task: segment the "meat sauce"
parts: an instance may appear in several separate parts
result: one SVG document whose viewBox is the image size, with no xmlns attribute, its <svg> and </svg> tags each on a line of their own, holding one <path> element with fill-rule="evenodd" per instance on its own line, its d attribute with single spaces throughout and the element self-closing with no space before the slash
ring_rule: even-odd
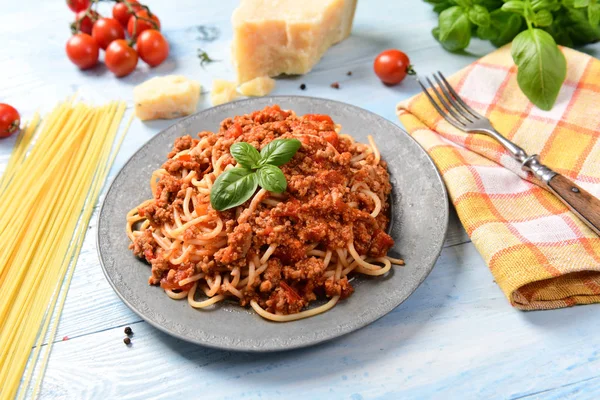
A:
<svg viewBox="0 0 600 400">
<path fill-rule="evenodd" d="M 268 198 L 278 201 L 277 205 L 261 203 L 249 218 L 244 221 L 237 219 L 235 210 L 219 212 L 204 204 L 202 213 L 217 213 L 224 223 L 228 244 L 199 262 L 186 262 L 174 266 L 162 257 L 163 250 L 158 245 L 149 230 L 135 240 L 131 247 L 136 255 L 145 259 L 153 266 L 149 282 L 171 290 L 189 290 L 191 285 L 180 287 L 178 282 L 201 271 L 209 275 L 222 271 L 231 271 L 234 267 L 247 268 L 248 262 L 256 256 L 260 257 L 271 244 L 277 245 L 265 271 L 250 286 L 242 289 L 243 297 L 239 302 L 245 306 L 253 299 L 269 312 L 286 314 L 299 312 L 315 299 L 338 295 L 345 298 L 353 292 L 352 286 L 345 277 L 337 281 L 323 277 L 326 270 L 322 258 L 307 255 L 308 250 L 318 243 L 316 250 L 346 249 L 348 242 L 352 241 L 357 252 L 375 258 L 385 256 L 395 241 L 385 232 L 389 221 L 388 199 L 391 189 L 385 161 L 375 165 L 374 155 L 370 152 L 363 160 L 352 162 L 353 158 L 364 153 L 365 149 L 336 133 L 336 125 L 329 116 L 313 114 L 298 116 L 275 105 L 253 113 L 223 120 L 217 133 L 201 132 L 199 138 L 209 137 L 213 158 L 194 150 L 199 141 L 188 135 L 177 139 L 163 167 L 168 173 L 163 175 L 158 182 L 154 200 L 138 211 L 155 227 L 173 223 L 175 208 L 181 213 L 186 190 L 192 184 L 181 181 L 181 170 L 196 171 L 197 179 L 213 171 L 212 159 L 226 154 L 221 166 L 235 165 L 235 160 L 229 154 L 229 147 L 236 142 L 247 142 L 259 150 L 273 140 L 280 138 L 298 138 L 303 144 L 291 161 L 281 167 L 288 183 L 287 190 L 280 196 Z M 366 187 L 382 200 L 382 209 L 375 218 L 370 215 L 375 208 L 375 202 L 359 190 L 351 191 L 356 186 Z M 186 237 L 193 239 L 195 232 L 192 228 L 185 232 Z M 187 155 L 173 159 L 178 152 L 190 149 Z M 224 286 L 218 293 L 229 294 Z M 242 208 L 248 208 L 249 200 Z"/>
</svg>

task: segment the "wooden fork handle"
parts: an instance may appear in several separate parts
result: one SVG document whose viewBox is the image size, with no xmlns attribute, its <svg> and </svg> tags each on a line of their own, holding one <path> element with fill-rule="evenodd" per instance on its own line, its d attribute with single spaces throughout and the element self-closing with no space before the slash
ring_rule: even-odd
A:
<svg viewBox="0 0 600 400">
<path fill-rule="evenodd" d="M 597 234 L 600 235 L 600 200 L 572 182 L 560 174 L 555 174 L 546 184 L 552 192 L 564 203 L 585 223 Z"/>
<path fill-rule="evenodd" d="M 538 155 L 533 155 L 527 157 L 522 163 L 522 169 L 530 172 L 546 185 L 551 192 L 566 205 L 567 205 L 572 212 L 593 231 L 600 236 L 600 200 L 589 193 L 565 177 L 550 169 L 540 162 Z"/>
</svg>

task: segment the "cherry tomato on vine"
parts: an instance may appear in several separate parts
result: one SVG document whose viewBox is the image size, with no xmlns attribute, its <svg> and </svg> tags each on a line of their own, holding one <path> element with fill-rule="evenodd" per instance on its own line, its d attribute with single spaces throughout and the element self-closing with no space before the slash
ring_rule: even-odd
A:
<svg viewBox="0 0 600 400">
<path fill-rule="evenodd" d="M 138 53 L 129 45 L 127 41 L 123 39 L 119 39 L 112 42 L 107 48 L 105 54 L 105 63 L 109 70 L 113 72 L 118 77 L 122 77 L 131 73 L 136 67 L 138 60 Z"/>
<path fill-rule="evenodd" d="M 89 7 L 90 3 L 90 0 L 67 0 L 66 2 L 68 6 L 72 11 L 76 13 L 80 11 L 85 10 Z"/>
<path fill-rule="evenodd" d="M 79 27 L 79 31 L 91 35 L 92 31 L 93 25 L 100 17 L 100 16 L 96 11 L 90 10 L 90 15 L 91 13 L 92 18 L 86 15 L 86 9 L 77 13 L 75 21 L 77 21 L 81 19 Z"/>
<path fill-rule="evenodd" d="M 116 19 L 110 18 L 101 18 L 93 25 L 92 32 L 92 36 L 98 44 L 102 49 L 106 49 L 111 42 L 118 39 L 124 39 L 125 35 L 124 31 L 122 27 Z"/>
<path fill-rule="evenodd" d="M 4 103 L 0 103 L 0 138 L 5 138 L 10 136 L 17 131 L 18 131 L 20 123 L 20 116 L 17 110 L 13 107 L 9 105 Z"/>
<path fill-rule="evenodd" d="M 168 56 L 169 52 L 169 45 L 165 38 L 159 31 L 153 29 L 149 29 L 142 32 L 138 37 L 136 42 L 137 48 L 140 58 L 150 66 L 153 67 L 160 65 Z"/>
<path fill-rule="evenodd" d="M 160 21 L 158 17 L 153 13 L 151 18 L 146 10 L 141 10 L 136 12 L 136 16 L 149 20 L 153 20 L 156 24 L 156 28 L 151 22 L 141 19 L 137 19 L 132 15 L 128 22 L 127 29 L 129 36 L 135 39 L 145 30 L 149 29 L 153 29 L 160 30 Z M 135 35 L 133 34 L 135 29 Z"/>
<path fill-rule="evenodd" d="M 116 3 L 113 8 L 112 11 L 113 18 L 117 20 L 125 30 L 127 28 L 128 22 L 132 14 L 126 4 L 122 3 Z M 137 0 L 130 0 L 129 3 L 136 12 L 141 9 Z"/>
<path fill-rule="evenodd" d="M 75 34 L 67 41 L 66 48 L 66 52 L 70 60 L 81 69 L 87 69 L 93 67 L 98 62 L 99 52 L 99 48 L 97 42 L 90 35 L 83 33 Z"/>
<path fill-rule="evenodd" d="M 374 70 L 376 74 L 383 83 L 390 85 L 395 85 L 401 82 L 407 74 L 414 74 L 408 57 L 404 52 L 394 49 L 384 51 L 377 56 L 374 62 Z"/>
</svg>

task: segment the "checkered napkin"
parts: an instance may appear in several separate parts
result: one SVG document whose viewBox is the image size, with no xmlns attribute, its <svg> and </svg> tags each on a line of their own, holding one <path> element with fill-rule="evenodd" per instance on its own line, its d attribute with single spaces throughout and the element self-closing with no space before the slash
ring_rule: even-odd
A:
<svg viewBox="0 0 600 400">
<path fill-rule="evenodd" d="M 600 239 L 556 198 L 536 183 L 532 176 L 520 170 L 520 165 L 495 141 L 483 135 L 466 134 L 454 128 L 438 115 L 424 95 L 420 94 L 397 105 L 397 114 L 409 132 L 428 152 L 441 172 L 456 210 L 467 232 L 493 274 L 497 283 L 513 305 L 522 310 L 548 309 L 600 302 Z M 532 105 L 518 88 L 515 68 L 508 45 L 492 53 L 455 74 L 449 81 L 470 106 L 490 119 L 499 132 L 525 149 L 528 154 L 539 154 L 542 162 L 557 172 L 566 176 L 595 196 L 600 197 L 600 60 L 567 48 L 562 49 L 568 64 L 567 78 L 551 111 L 545 112 Z"/>
</svg>

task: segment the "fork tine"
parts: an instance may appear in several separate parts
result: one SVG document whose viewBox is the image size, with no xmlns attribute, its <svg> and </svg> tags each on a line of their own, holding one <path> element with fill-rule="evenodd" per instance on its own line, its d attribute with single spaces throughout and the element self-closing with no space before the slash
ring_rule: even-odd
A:
<svg viewBox="0 0 600 400">
<path fill-rule="evenodd" d="M 420 86 L 432 105 L 445 120 L 458 129 L 464 129 L 464 124 L 460 123 L 456 120 L 451 117 L 444 111 L 441 108 L 435 101 L 429 93 L 428 90 L 417 76 L 416 79 Z"/>
<path fill-rule="evenodd" d="M 473 116 L 479 119 L 485 119 L 485 117 L 480 114 L 467 105 L 453 88 L 446 79 L 443 74 L 439 71 L 438 72 L 438 73 L 447 89 L 463 108 Z"/>
<path fill-rule="evenodd" d="M 427 76 L 426 79 L 430 86 L 433 91 L 440 102 L 453 117 L 462 124 L 466 125 L 471 122 L 471 121 L 464 117 L 456 113 L 456 112 L 446 101 L 444 97 L 440 92 L 440 91 L 435 88 L 435 86 Z"/>
<path fill-rule="evenodd" d="M 470 122 L 472 122 L 477 119 L 475 118 L 461 107 L 461 106 L 448 91 L 444 85 L 438 77 L 434 73 L 433 78 L 434 78 L 447 101 L 452 105 L 455 111 Z"/>
</svg>

